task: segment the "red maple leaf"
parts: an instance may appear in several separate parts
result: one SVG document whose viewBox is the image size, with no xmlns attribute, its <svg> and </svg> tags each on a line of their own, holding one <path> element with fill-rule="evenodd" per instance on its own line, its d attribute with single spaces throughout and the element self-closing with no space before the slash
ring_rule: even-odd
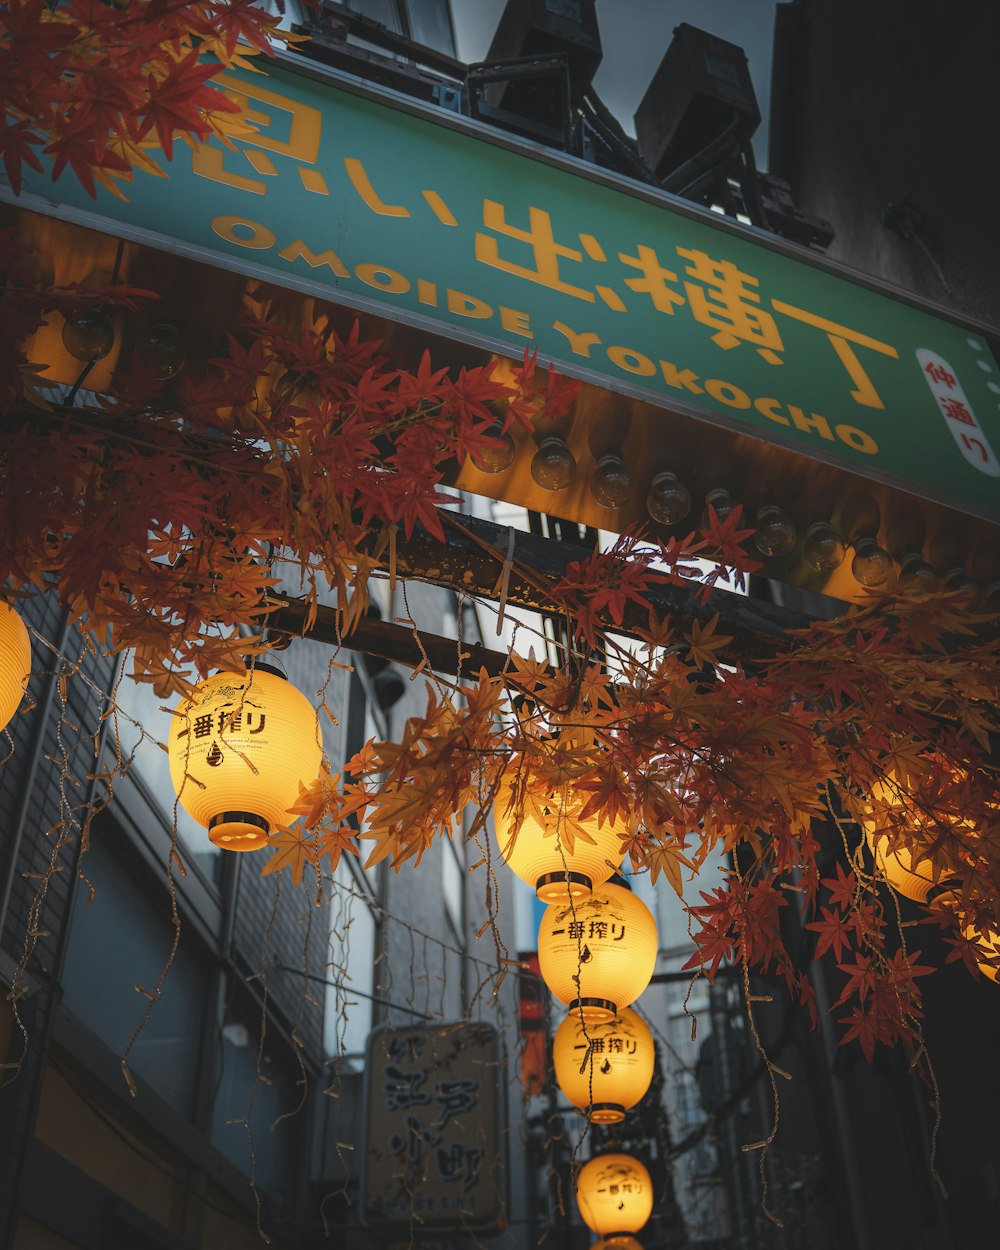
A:
<svg viewBox="0 0 1000 1250">
<path fill-rule="evenodd" d="M 37 172 L 42 172 L 43 167 L 31 146 L 41 144 L 42 140 L 32 129 L 27 120 L 21 120 L 10 126 L 3 117 L 0 121 L 0 149 L 9 180 L 15 194 L 20 194 L 22 181 L 21 176 L 21 164 L 27 164 Z"/>
<path fill-rule="evenodd" d="M 857 880 L 853 871 L 845 872 L 839 861 L 835 866 L 836 877 L 830 878 L 823 878 L 823 883 L 829 894 L 832 903 L 844 910 L 848 910 L 853 907 L 857 889 Z"/>
<path fill-rule="evenodd" d="M 840 912 L 820 907 L 824 919 L 807 923 L 806 928 L 819 934 L 815 955 L 818 960 L 829 950 L 833 948 L 837 961 L 843 959 L 845 948 L 851 947 L 851 927 Z"/>
</svg>

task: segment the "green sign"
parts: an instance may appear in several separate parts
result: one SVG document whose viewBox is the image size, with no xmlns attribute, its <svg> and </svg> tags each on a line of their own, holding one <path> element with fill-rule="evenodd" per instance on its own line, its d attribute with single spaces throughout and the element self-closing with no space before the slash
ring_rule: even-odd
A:
<svg viewBox="0 0 1000 1250">
<path fill-rule="evenodd" d="M 28 190 L 227 259 L 226 263 L 409 321 L 437 323 L 445 332 L 490 343 L 514 357 L 529 347 L 567 370 L 753 433 L 992 518 L 1000 515 L 1000 370 L 983 335 L 761 242 L 755 232 L 720 225 L 649 190 L 607 184 L 579 163 L 491 137 L 443 110 L 431 110 L 272 66 L 267 75 L 225 73 L 219 81 L 247 106 L 258 132 L 229 151 L 212 143 L 192 153 L 180 145 L 165 180 L 138 172 L 127 204 L 101 191 L 96 206 L 72 180 L 31 176 Z"/>
</svg>

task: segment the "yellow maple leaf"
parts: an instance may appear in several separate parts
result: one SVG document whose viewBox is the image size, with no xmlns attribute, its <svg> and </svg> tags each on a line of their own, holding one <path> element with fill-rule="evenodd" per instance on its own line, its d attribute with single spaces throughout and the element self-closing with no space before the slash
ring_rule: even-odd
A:
<svg viewBox="0 0 1000 1250">
<path fill-rule="evenodd" d="M 706 665 L 714 666 L 719 663 L 717 652 L 732 641 L 732 636 L 719 635 L 715 633 L 719 617 L 717 612 L 704 626 L 698 621 L 693 622 L 691 629 L 685 636 L 689 644 L 688 655 L 692 662 L 699 667 Z"/>
<path fill-rule="evenodd" d="M 299 887 L 303 871 L 307 863 L 316 866 L 317 862 L 316 847 L 314 841 L 306 837 L 301 826 L 296 825 L 291 827 L 280 827 L 278 831 L 270 837 L 267 844 L 274 852 L 262 870 L 262 876 L 267 876 L 290 867 L 294 885 Z"/>
</svg>

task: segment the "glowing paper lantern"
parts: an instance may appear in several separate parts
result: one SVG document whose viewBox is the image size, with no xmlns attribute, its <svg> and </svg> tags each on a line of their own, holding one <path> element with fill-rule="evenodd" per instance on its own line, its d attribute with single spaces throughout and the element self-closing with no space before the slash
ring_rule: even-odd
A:
<svg viewBox="0 0 1000 1250">
<path fill-rule="evenodd" d="M 502 857 L 515 874 L 535 888 L 537 896 L 545 902 L 584 897 L 613 874 L 621 862 L 621 826 L 607 821 L 600 827 L 596 817 L 579 823 L 576 815 L 589 795 L 577 796 L 569 785 L 557 791 L 550 798 L 540 801 L 531 794 L 514 796 L 511 775 L 507 774 L 501 780 L 496 792 L 493 811 Z"/>
<path fill-rule="evenodd" d="M 570 1012 L 556 1031 L 553 1043 L 553 1056 L 556 1079 L 566 1098 L 582 1111 L 592 1123 L 607 1124 L 622 1122 L 626 1112 L 644 1096 L 652 1080 L 655 1054 L 652 1033 L 643 1020 L 632 1010 L 623 1007 L 617 1018 L 607 1021 L 588 1021 L 585 1028 L 578 1012 Z"/>
<path fill-rule="evenodd" d="M 932 878 L 931 860 L 924 858 L 915 866 L 913 853 L 902 845 L 895 851 L 889 851 L 890 840 L 887 836 L 877 837 L 868 832 L 867 837 L 869 847 L 880 871 L 892 888 L 905 897 L 925 904 L 933 891 L 944 884 L 943 878 L 936 882 Z"/>
<path fill-rule="evenodd" d="M 652 1212 L 653 1190 L 650 1175 L 644 1165 L 632 1156 L 617 1153 L 598 1156 L 583 1166 L 578 1176 L 576 1190 L 577 1201 L 581 1216 L 589 1228 L 603 1238 L 613 1239 L 617 1246 L 619 1237 L 637 1232 L 646 1224 Z"/>
<path fill-rule="evenodd" d="M 582 1010 L 585 1019 L 608 1020 L 638 997 L 647 986 L 654 970 L 657 952 L 656 923 L 648 907 L 627 888 L 606 882 L 586 898 L 547 906 L 541 921 L 538 940 L 538 956 L 541 975 L 553 994 L 577 1013 Z"/>
<path fill-rule="evenodd" d="M 288 810 L 299 796 L 299 785 L 312 783 L 319 772 L 322 754 L 316 713 L 304 696 L 281 676 L 257 666 L 252 673 L 222 672 L 202 682 L 175 711 L 168 743 L 171 778 L 181 803 L 194 820 L 207 829 L 211 841 L 225 849 L 250 852 L 264 846 L 273 827 L 294 821 Z"/>
<path fill-rule="evenodd" d="M 981 924 L 978 928 L 975 923 L 969 922 L 960 897 L 957 893 L 949 891 L 938 897 L 935 901 L 938 906 L 953 913 L 966 940 L 975 945 L 977 955 L 995 959 L 1000 955 L 1000 933 L 987 925 Z M 987 963 L 977 960 L 977 966 L 982 975 L 995 983 L 1000 983 L 1000 971 L 995 964 Z"/>
<path fill-rule="evenodd" d="M 965 925 L 964 930 L 964 935 L 967 940 L 975 942 L 980 951 L 984 954 L 994 958 L 1000 955 L 1000 932 L 992 930 L 980 931 L 973 925 Z M 1000 984 L 1000 971 L 995 965 L 978 962 L 979 971 L 987 978 L 995 983 Z"/>
<path fill-rule="evenodd" d="M 25 691 L 31 670 L 31 653 L 29 635 L 19 614 L 0 600 L 0 731 L 6 728 L 19 706 Z"/>
<path fill-rule="evenodd" d="M 593 1244 L 589 1250 L 644 1250 L 641 1244 L 636 1238 L 626 1235 L 603 1238 Z"/>
<path fill-rule="evenodd" d="M 894 851 L 890 848 L 894 840 L 880 830 L 888 824 L 885 816 L 879 823 L 874 819 L 864 821 L 866 838 L 877 867 L 892 888 L 905 897 L 917 902 L 925 903 L 947 886 L 949 879 L 939 874 L 935 881 L 932 859 L 925 857 L 914 863 L 914 854 L 907 846 L 899 845 Z M 881 805 L 888 804 L 890 809 L 903 806 L 898 794 L 899 783 L 893 775 L 887 781 L 877 783 L 872 790 L 873 798 L 879 801 L 879 810 L 885 810 Z M 914 827 L 914 834 L 919 834 L 919 823 Z"/>
</svg>

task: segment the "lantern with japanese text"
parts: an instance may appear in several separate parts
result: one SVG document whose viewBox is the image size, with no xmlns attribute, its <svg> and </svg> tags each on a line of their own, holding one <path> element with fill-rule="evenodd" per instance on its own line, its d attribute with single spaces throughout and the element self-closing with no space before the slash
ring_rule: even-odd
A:
<svg viewBox="0 0 1000 1250">
<path fill-rule="evenodd" d="M 6 728 L 20 704 L 25 692 L 31 669 L 31 650 L 28 632 L 18 613 L 7 604 L 0 601 L 0 731 Z"/>
<path fill-rule="evenodd" d="M 612 1239 L 617 1246 L 619 1237 L 636 1233 L 647 1223 L 653 1208 L 653 1189 L 649 1172 L 640 1161 L 626 1154 L 614 1153 L 594 1157 L 580 1169 L 576 1186 L 577 1202 L 582 1219 L 589 1228 L 603 1238 Z"/>
<path fill-rule="evenodd" d="M 225 850 L 252 851 L 264 846 L 273 827 L 295 820 L 288 810 L 298 798 L 300 785 L 310 784 L 318 775 L 322 756 L 317 714 L 302 694 L 278 673 L 258 666 L 250 673 L 222 672 L 201 682 L 175 711 L 168 742 L 171 778 L 181 803 L 194 820 L 207 829 L 210 840 Z"/>
<path fill-rule="evenodd" d="M 606 821 L 602 826 L 595 817 L 580 821 L 579 813 L 590 794 L 577 795 L 570 784 L 555 787 L 554 793 L 546 794 L 530 776 L 522 786 L 515 767 L 501 778 L 496 793 L 493 810 L 502 857 L 514 873 L 534 888 L 538 897 L 546 903 L 584 897 L 613 874 L 622 860 L 621 837 L 624 831 L 618 823 Z"/>
<path fill-rule="evenodd" d="M 657 953 L 656 921 L 647 906 L 626 887 L 606 882 L 583 899 L 549 905 L 542 917 L 538 939 L 538 953 L 541 975 L 552 993 L 573 1011 L 588 1020 L 609 1020 L 640 996 L 652 977 Z"/>
<path fill-rule="evenodd" d="M 652 1032 L 636 1012 L 624 1007 L 613 1020 L 583 1022 L 578 1011 L 571 1012 L 557 1028 L 553 1042 L 553 1057 L 556 1079 L 563 1093 L 593 1124 L 619 1124 L 625 1117 L 625 1113 L 644 1096 L 652 1080 L 655 1054 Z"/>
</svg>

